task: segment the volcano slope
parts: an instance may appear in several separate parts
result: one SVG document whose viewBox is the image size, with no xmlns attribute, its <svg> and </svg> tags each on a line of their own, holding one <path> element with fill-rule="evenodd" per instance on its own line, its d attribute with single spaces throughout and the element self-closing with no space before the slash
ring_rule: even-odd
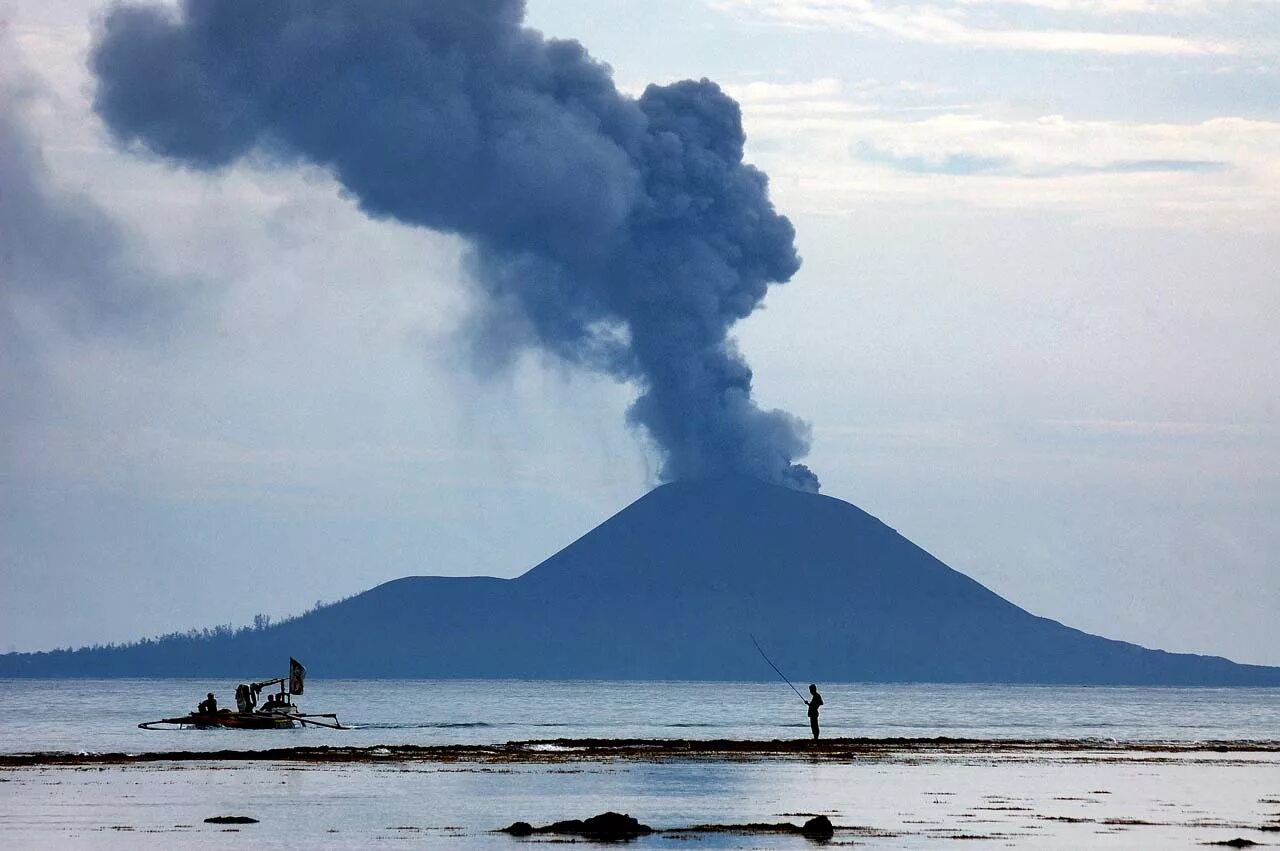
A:
<svg viewBox="0 0 1280 851">
<path fill-rule="evenodd" d="M 208 639 L 167 639 L 127 647 L 0 656 L 0 676 L 242 676 L 245 670 L 268 670 L 292 654 L 326 677 L 484 677 L 753 680 L 762 677 L 762 664 L 747 636 L 756 635 L 781 667 L 805 670 L 821 680 L 1204 685 L 1280 685 L 1280 668 L 1242 665 L 1217 657 L 1167 653 L 1094 636 L 1028 613 L 936 559 L 875 518 L 842 500 L 738 477 L 667 484 L 651 492 L 555 555 L 517 578 L 408 576 L 276 627 Z"/>
</svg>

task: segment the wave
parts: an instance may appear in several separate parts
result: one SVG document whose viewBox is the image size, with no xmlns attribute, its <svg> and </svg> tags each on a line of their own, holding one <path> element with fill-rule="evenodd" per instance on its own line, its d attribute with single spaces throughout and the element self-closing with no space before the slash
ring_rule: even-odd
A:
<svg viewBox="0 0 1280 851">
<path fill-rule="evenodd" d="M 401 730 L 424 729 L 457 729 L 486 728 L 498 726 L 487 722 L 438 722 L 416 723 L 362 723 L 357 722 L 346 725 L 353 729 L 374 730 Z"/>
<path fill-rule="evenodd" d="M 450 729 L 474 729 L 523 727 L 528 728 L 561 728 L 573 726 L 582 726 L 559 722 L 534 723 L 518 722 L 489 722 L 485 721 L 465 722 L 442 722 L 392 723 L 377 722 L 371 723 L 352 722 L 347 725 L 353 729 L 374 730 Z"/>
<path fill-rule="evenodd" d="M 625 727 L 637 725 L 620 725 L 558 722 L 501 722 L 485 721 L 463 722 L 439 722 L 394 723 L 390 722 L 346 722 L 351 729 L 374 730 L 439 730 L 462 729 L 510 729 L 515 728 L 538 729 L 559 729 L 564 728 L 587 729 Z M 711 722 L 673 722 L 638 725 L 652 729 L 703 729 L 732 727 L 741 725 Z M 759 726 L 807 726 L 807 724 L 799 725 L 783 724 L 785 725 L 756 725 Z"/>
</svg>

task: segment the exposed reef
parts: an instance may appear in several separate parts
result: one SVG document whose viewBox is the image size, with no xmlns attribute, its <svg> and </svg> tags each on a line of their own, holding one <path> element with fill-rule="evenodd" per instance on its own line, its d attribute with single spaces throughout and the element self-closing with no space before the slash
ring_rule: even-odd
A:
<svg viewBox="0 0 1280 851">
<path fill-rule="evenodd" d="M 936 737 L 932 738 L 842 738 L 813 742 L 809 740 L 562 739 L 519 741 L 490 745 L 382 745 L 366 747 L 309 746 L 250 750 L 196 750 L 117 753 L 42 752 L 0 754 L 0 768 L 55 766 L 120 765 L 165 762 L 405 763 L 518 763 L 537 764 L 621 761 L 644 762 L 797 760 L 839 762 L 883 761 L 888 762 L 926 758 L 972 758 L 1041 759 L 1050 754 L 1085 761 L 1110 761 L 1140 757 L 1148 761 L 1173 760 L 1219 753 L 1224 756 L 1280 752 L 1280 740 L 1172 742 L 1121 742 L 1078 739 L 997 740 Z"/>
</svg>

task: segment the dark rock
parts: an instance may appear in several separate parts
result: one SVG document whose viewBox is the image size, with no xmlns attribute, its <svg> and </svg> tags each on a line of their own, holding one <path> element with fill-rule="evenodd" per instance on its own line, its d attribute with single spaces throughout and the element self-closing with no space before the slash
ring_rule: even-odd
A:
<svg viewBox="0 0 1280 851">
<path fill-rule="evenodd" d="M 834 833 L 833 825 L 825 815 L 818 815 L 806 821 L 802 827 L 801 832 L 805 837 L 815 839 L 829 839 L 833 837 Z"/>
<path fill-rule="evenodd" d="M 1232 847 L 1235 848 L 1243 848 L 1255 846 L 1259 844 L 1249 839 L 1240 838 L 1236 838 L 1231 840 L 1204 843 L 1207 845 Z"/>
<path fill-rule="evenodd" d="M 826 816 L 817 816 L 810 819 L 802 826 L 789 822 L 765 823 L 760 822 L 725 824 L 698 824 L 693 826 L 667 829 L 661 832 L 671 834 L 697 835 L 702 834 L 726 834 L 759 835 L 775 834 L 801 836 L 813 841 L 824 842 L 833 838 L 835 829 Z"/>
<path fill-rule="evenodd" d="M 675 828 L 668 831 L 674 833 L 697 834 L 711 834 L 715 833 L 752 835 L 757 834 L 790 834 L 797 835 L 801 834 L 802 828 L 790 822 L 769 823 L 753 822 L 752 823 L 710 824 L 699 824 L 684 828 Z"/>
<path fill-rule="evenodd" d="M 653 832 L 649 826 L 642 824 L 636 819 L 627 814 L 620 814 L 611 811 L 586 819 L 583 825 L 585 834 L 589 835 L 629 837 L 649 834 Z"/>
<path fill-rule="evenodd" d="M 600 841 L 623 841 L 650 834 L 653 829 L 627 814 L 621 814 L 610 811 L 582 820 L 575 819 L 558 821 L 546 826 L 534 827 L 527 822 L 517 821 L 502 831 L 514 836 L 527 836 L 535 834 L 544 834 L 574 836 Z"/>
<path fill-rule="evenodd" d="M 215 824 L 252 824 L 259 823 L 259 820 L 246 816 L 216 816 L 204 819 L 204 823 Z"/>
</svg>

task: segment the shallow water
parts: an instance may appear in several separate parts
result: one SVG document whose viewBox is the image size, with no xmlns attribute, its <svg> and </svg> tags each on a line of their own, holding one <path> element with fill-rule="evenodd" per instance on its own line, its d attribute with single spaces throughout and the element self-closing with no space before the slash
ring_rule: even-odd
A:
<svg viewBox="0 0 1280 851">
<path fill-rule="evenodd" d="M 492 832 L 518 819 L 541 823 L 613 809 L 628 812 L 657 829 L 709 823 L 800 822 L 813 813 L 824 813 L 845 830 L 835 838 L 877 848 L 1013 847 L 1042 849 L 1188 847 L 1242 836 L 1266 843 L 1280 804 L 1280 767 L 1275 757 L 1167 759 L 1150 755 L 1129 759 L 1039 756 L 1033 759 L 933 758 L 836 764 L 807 762 L 566 764 L 553 766 L 401 765 L 333 765 L 301 767 L 279 764 L 150 765 L 83 770 L 38 768 L 0 771 L 0 833 L 13 848 L 243 847 L 246 839 L 255 848 L 439 847 L 517 849 L 528 842 Z M 708 833 L 693 837 L 661 834 L 638 840 L 628 848 L 671 848 L 679 838 L 703 848 L 814 848 L 800 837 Z M 221 814 L 249 815 L 262 821 L 230 831 L 202 820 Z"/>
<path fill-rule="evenodd" d="M 1259 750 L 1225 753 L 1130 750 L 1101 743 L 1280 739 L 1280 691 L 1260 689 L 1186 689 L 824 684 L 823 729 L 831 736 L 1097 740 L 1086 750 L 1037 748 L 897 749 L 834 761 L 814 758 L 558 762 L 527 764 L 432 763 L 316 764 L 209 761 L 0 769 L 0 846 L 19 848 L 338 848 L 405 847 L 518 849 L 529 842 L 492 832 L 518 819 L 542 824 L 616 809 L 662 830 L 706 823 L 801 822 L 815 812 L 825 814 L 842 829 L 835 841 L 875 848 L 1187 848 L 1240 837 L 1263 843 L 1280 841 L 1280 752 Z M 803 704 L 780 683 L 696 683 L 461 681 L 330 681 L 310 680 L 302 705 L 311 711 L 335 711 L 353 730 L 146 732 L 136 723 L 182 713 L 212 687 L 227 702 L 235 684 L 194 680 L 0 681 L 0 752 L 260 749 L 306 745 L 494 743 L 544 738 L 788 739 L 807 735 Z M 772 849 L 815 847 L 799 836 L 667 833 L 644 838 L 628 846 Z M 262 822 L 233 828 L 206 824 L 204 818 L 227 814 L 253 816 Z"/>
<path fill-rule="evenodd" d="M 449 681 L 352 681 L 311 679 L 298 703 L 309 712 L 335 712 L 353 730 L 219 731 L 141 731 L 137 723 L 185 714 L 211 689 L 225 706 L 231 704 L 235 683 L 203 680 L 0 680 L 0 752 L 244 749 L 329 744 L 345 745 L 479 743 L 552 738 L 797 738 L 807 734 L 806 708 L 783 683 Z M 1267 739 L 1280 738 L 1280 690 L 1068 687 L 987 685 L 894 685 L 821 683 L 823 731 L 828 736 L 1099 739 L 1122 741 L 1175 741 Z"/>
</svg>

